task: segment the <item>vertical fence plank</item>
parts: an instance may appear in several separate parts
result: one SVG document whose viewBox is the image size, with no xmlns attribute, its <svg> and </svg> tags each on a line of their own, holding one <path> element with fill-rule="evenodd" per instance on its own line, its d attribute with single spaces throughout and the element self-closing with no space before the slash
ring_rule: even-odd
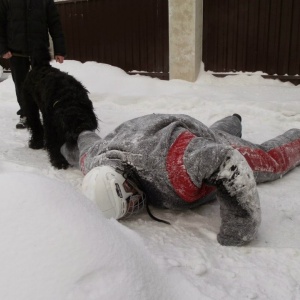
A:
<svg viewBox="0 0 300 300">
<path fill-rule="evenodd" d="M 247 34 L 247 42 L 246 46 L 247 50 L 246 59 L 246 64 L 245 69 L 248 71 L 252 72 L 257 71 L 257 67 L 258 45 L 258 32 L 259 30 L 258 25 L 258 21 L 259 19 L 257 15 L 259 11 L 259 0 L 251 0 L 251 2 L 248 1 L 249 4 L 248 9 L 248 13 Z"/>
<path fill-rule="evenodd" d="M 289 48 L 290 50 L 291 36 L 292 16 L 293 0 L 284 0 L 284 2 L 282 2 L 281 9 L 281 24 L 279 32 L 279 41 L 278 56 L 279 58 L 277 62 L 277 74 L 282 75 L 288 74 L 289 57 L 290 53 Z"/>
<path fill-rule="evenodd" d="M 218 61 L 217 56 L 218 46 L 217 31 L 219 26 L 218 19 L 218 0 L 203 1 L 203 13 L 204 11 L 203 20 L 203 61 L 205 66 L 205 70 L 209 70 L 216 71 L 218 70 L 217 61 Z"/>
<path fill-rule="evenodd" d="M 248 19 L 248 7 L 249 3 L 248 0 L 243 0 L 245 1 L 238 1 L 238 18 L 237 39 L 237 71 L 242 71 L 246 70 L 247 50 L 247 35 L 248 27 L 247 29 Z"/>
<path fill-rule="evenodd" d="M 227 40 L 227 32 L 228 22 L 227 18 L 228 14 L 227 13 L 227 3 L 226 1 L 224 2 L 220 2 L 217 4 L 218 16 L 218 24 L 219 24 L 217 32 L 217 67 L 219 72 L 224 72 L 226 69 L 226 62 Z"/>
<path fill-rule="evenodd" d="M 260 0 L 259 3 L 258 12 L 257 16 L 258 18 L 257 47 L 257 56 L 256 71 L 262 71 L 266 72 L 267 67 L 268 45 L 269 26 L 270 4 L 272 0 Z"/>
<path fill-rule="evenodd" d="M 292 13 L 291 30 L 291 34 L 290 49 L 288 67 L 288 74 L 293 75 L 300 75 L 300 1 L 298 0 L 294 0 L 292 3 Z"/>
<path fill-rule="evenodd" d="M 161 0 L 162 8 L 161 12 L 162 12 L 161 16 L 162 24 L 162 28 L 160 29 L 162 33 L 162 37 L 163 41 L 162 45 L 163 61 L 162 69 L 161 70 L 162 74 L 169 74 L 169 17 L 165 18 L 165 16 L 169 16 L 168 1 Z"/>
<path fill-rule="evenodd" d="M 268 46 L 267 68 L 266 70 L 268 74 L 273 74 L 277 73 L 277 62 L 279 58 L 278 56 L 279 42 L 280 24 L 281 4 L 281 0 L 272 0 L 270 3 L 270 14 L 269 25 Z"/>
<path fill-rule="evenodd" d="M 231 71 L 237 71 L 237 62 L 236 58 L 237 56 L 237 35 L 238 21 L 237 6 L 237 2 L 240 0 L 229 0 L 228 3 L 228 30 L 227 37 L 228 41 L 227 48 L 227 61 L 226 70 Z"/>
</svg>

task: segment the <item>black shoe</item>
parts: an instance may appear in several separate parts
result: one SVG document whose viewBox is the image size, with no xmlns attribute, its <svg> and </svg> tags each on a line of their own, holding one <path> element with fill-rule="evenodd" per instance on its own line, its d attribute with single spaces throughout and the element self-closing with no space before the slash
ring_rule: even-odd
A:
<svg viewBox="0 0 300 300">
<path fill-rule="evenodd" d="M 242 119 L 240 115 L 235 113 L 235 114 L 232 115 L 236 117 L 240 120 L 241 123 Z"/>
<path fill-rule="evenodd" d="M 20 117 L 20 119 L 18 123 L 16 124 L 16 128 L 19 129 L 23 129 L 27 128 L 26 117 Z"/>
</svg>

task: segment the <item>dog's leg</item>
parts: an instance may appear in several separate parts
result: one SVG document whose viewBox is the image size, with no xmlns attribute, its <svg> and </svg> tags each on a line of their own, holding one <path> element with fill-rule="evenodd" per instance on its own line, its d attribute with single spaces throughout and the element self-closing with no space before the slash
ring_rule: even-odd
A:
<svg viewBox="0 0 300 300">
<path fill-rule="evenodd" d="M 69 165 L 69 164 L 60 151 L 61 146 L 64 144 L 64 141 L 60 139 L 60 137 L 61 133 L 60 133 L 55 130 L 55 126 L 52 123 L 50 118 L 44 118 L 45 139 L 46 141 L 46 149 L 47 149 L 51 165 L 56 168 L 59 169 L 67 169 Z"/>
<path fill-rule="evenodd" d="M 29 142 L 29 147 L 33 149 L 39 149 L 43 148 L 44 144 L 44 136 L 43 125 L 42 127 L 39 111 L 39 109 L 37 105 L 31 96 L 29 92 L 24 89 L 23 92 L 23 98 L 24 108 L 27 124 L 28 130 L 30 131 L 31 135 Z"/>
<path fill-rule="evenodd" d="M 69 165 L 69 164 L 65 158 L 64 158 L 60 152 L 60 148 L 62 145 L 61 144 L 59 148 L 58 146 L 47 148 L 49 155 L 50 161 L 52 166 L 58 169 L 67 169 Z"/>
</svg>

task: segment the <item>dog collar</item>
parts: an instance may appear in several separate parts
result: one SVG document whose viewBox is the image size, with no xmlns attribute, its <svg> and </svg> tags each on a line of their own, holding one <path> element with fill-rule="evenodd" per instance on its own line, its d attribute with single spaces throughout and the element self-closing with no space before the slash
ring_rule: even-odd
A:
<svg viewBox="0 0 300 300">
<path fill-rule="evenodd" d="M 62 100 L 58 100 L 54 102 L 53 107 L 54 108 L 56 104 L 57 104 Z"/>
</svg>

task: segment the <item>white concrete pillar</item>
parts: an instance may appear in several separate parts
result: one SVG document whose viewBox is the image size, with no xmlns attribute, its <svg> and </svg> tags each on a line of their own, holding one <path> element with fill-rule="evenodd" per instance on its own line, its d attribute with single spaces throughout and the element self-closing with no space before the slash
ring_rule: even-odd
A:
<svg viewBox="0 0 300 300">
<path fill-rule="evenodd" d="M 200 69 L 202 58 L 202 37 L 203 15 L 203 0 L 169 0 L 169 53 L 170 75 L 170 79 L 180 79 L 193 82 L 197 79 Z"/>
</svg>

